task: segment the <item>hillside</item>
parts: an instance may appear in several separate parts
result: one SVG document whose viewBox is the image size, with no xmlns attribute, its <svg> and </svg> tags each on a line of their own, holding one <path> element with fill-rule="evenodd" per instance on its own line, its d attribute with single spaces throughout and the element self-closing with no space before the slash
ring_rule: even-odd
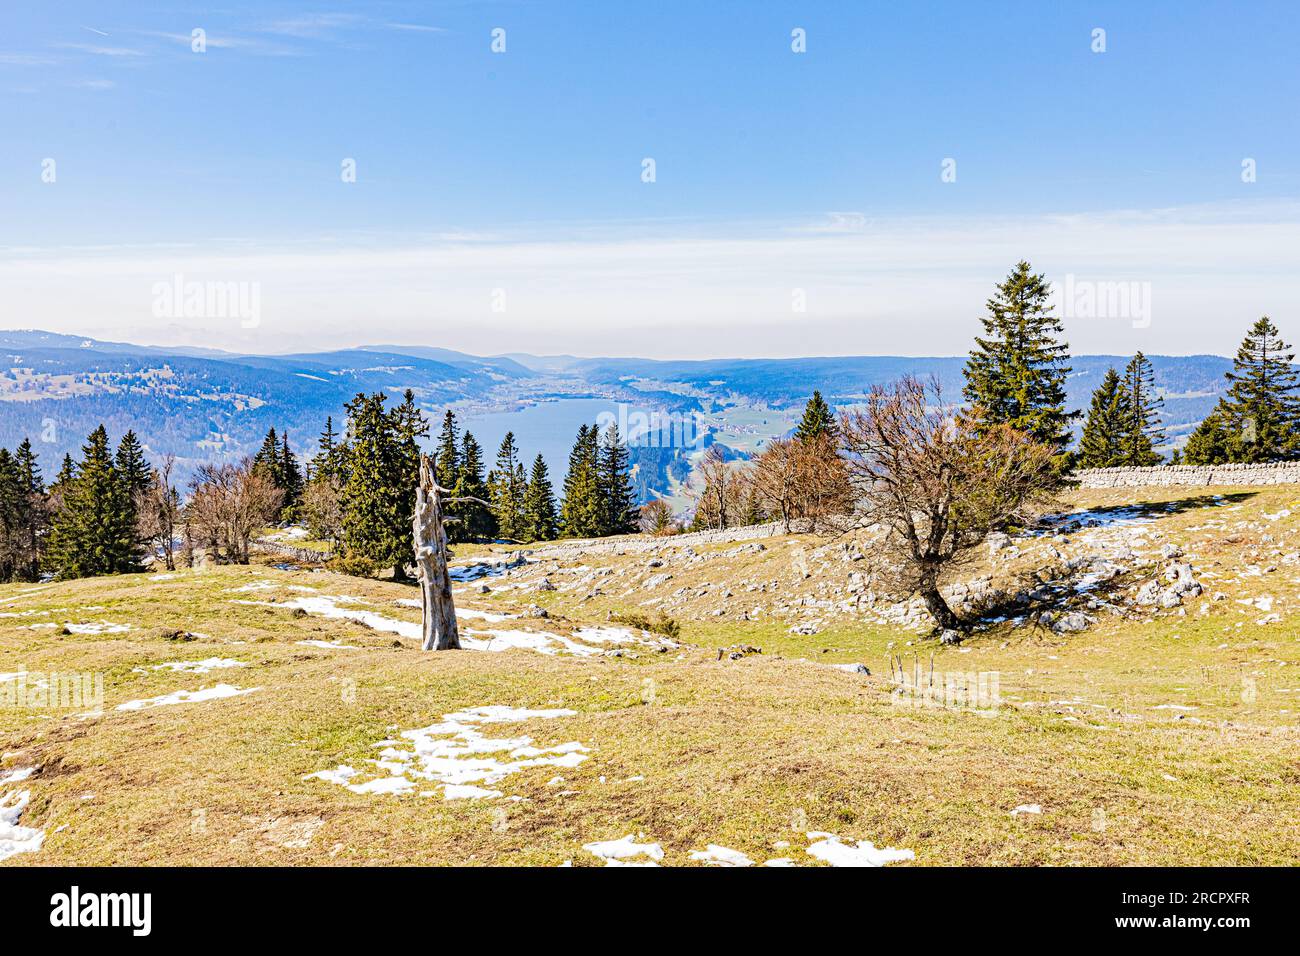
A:
<svg viewBox="0 0 1300 956">
<path fill-rule="evenodd" d="M 1300 854 L 1300 765 L 1296 760 L 1300 587 L 1300 488 L 1079 491 L 1036 527 L 992 543 L 986 555 L 948 584 L 953 598 L 986 608 L 988 626 L 957 648 L 929 639 L 912 605 L 890 596 L 871 531 L 834 539 L 751 528 L 729 535 L 459 549 L 457 603 L 471 649 L 433 654 L 418 651 L 418 593 L 408 586 L 268 563 L 0 588 L 0 692 L 31 706 L 0 706 L 0 839 L 22 847 L 5 864 L 603 864 L 607 862 L 946 865 L 1005 864 L 1291 864 Z M 53 706 L 38 696 L 54 672 L 102 677 L 103 706 Z M 890 680 L 894 655 L 924 683 L 919 695 Z M 980 697 L 962 702 L 947 691 L 973 675 Z"/>
<path fill-rule="evenodd" d="M 152 348 L 38 331 L 0 331 L 0 447 L 13 447 L 28 436 L 36 442 L 46 474 L 54 474 L 64 454 L 76 455 L 87 434 L 102 422 L 114 438 L 133 427 L 153 459 L 174 453 L 181 484 L 201 462 L 235 460 L 256 451 L 269 427 L 285 430 L 299 455 L 310 455 L 327 416 L 341 420 L 344 404 L 358 392 L 382 390 L 395 397 L 409 387 L 434 426 L 449 406 L 462 415 L 508 413 L 571 399 L 599 399 L 610 415 L 663 413 L 688 424 L 668 437 L 643 438 L 632 450 L 639 498 L 679 494 L 700 447 L 715 440 L 745 456 L 790 428 L 813 389 L 820 389 L 834 405 L 852 405 L 871 387 L 907 374 L 938 377 L 953 400 L 960 399 L 963 357 L 868 356 L 761 360 L 655 361 L 639 359 L 513 356 L 481 357 L 429 346 L 383 345 L 328 352 L 270 356 L 233 354 L 216 350 Z M 1172 444 L 1179 444 L 1214 405 L 1231 362 L 1219 356 L 1152 356 L 1156 387 L 1164 396 L 1163 420 Z M 1108 367 L 1125 365 L 1127 356 L 1076 356 L 1068 383 L 1068 406 L 1084 410 Z M 522 448 L 535 449 L 550 425 L 522 420 L 514 427 Z M 562 478 L 565 458 L 552 454 L 551 472 Z"/>
</svg>

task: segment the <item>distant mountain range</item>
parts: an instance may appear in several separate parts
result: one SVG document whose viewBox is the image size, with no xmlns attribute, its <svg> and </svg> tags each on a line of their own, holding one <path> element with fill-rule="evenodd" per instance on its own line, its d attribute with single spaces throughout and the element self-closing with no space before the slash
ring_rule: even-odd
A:
<svg viewBox="0 0 1300 956">
<path fill-rule="evenodd" d="M 281 355 L 242 355 L 213 349 L 150 347 L 34 330 L 0 332 L 0 445 L 11 448 L 25 436 L 34 439 L 46 474 L 53 474 L 65 453 L 77 454 L 86 434 L 102 421 L 114 439 L 132 427 L 152 455 L 175 454 L 183 476 L 203 461 L 234 459 L 255 451 L 268 427 L 288 430 L 294 449 L 310 455 L 327 416 L 341 420 L 343 403 L 359 392 L 382 390 L 394 397 L 410 387 L 436 427 L 445 407 L 457 409 L 462 416 L 519 410 L 546 401 L 582 398 L 682 414 L 707 412 L 714 424 L 747 415 L 758 421 L 756 442 L 787 430 L 789 416 L 817 388 L 833 405 L 857 402 L 871 386 L 908 374 L 936 377 L 954 400 L 960 397 L 964 357 L 823 357 L 759 360 L 725 359 L 686 361 L 511 354 L 485 358 L 433 346 L 377 345 L 328 352 Z M 1224 388 L 1230 360 L 1220 356 L 1151 356 L 1157 387 L 1165 396 L 1164 419 L 1171 443 L 1178 444 L 1211 409 Z M 1123 367 L 1129 356 L 1074 355 L 1067 389 L 1071 408 L 1084 409 L 1108 367 Z M 643 495 L 662 492 L 667 481 L 684 478 L 689 452 L 646 449 L 638 487 Z M 531 446 L 527 432 L 516 435 L 525 451 Z M 725 441 L 720 431 L 709 440 Z"/>
</svg>

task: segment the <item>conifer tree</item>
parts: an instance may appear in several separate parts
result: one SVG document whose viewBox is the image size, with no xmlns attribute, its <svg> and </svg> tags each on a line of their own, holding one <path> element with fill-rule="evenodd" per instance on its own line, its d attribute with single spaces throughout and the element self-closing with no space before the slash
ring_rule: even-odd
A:
<svg viewBox="0 0 1300 956">
<path fill-rule="evenodd" d="M 819 390 L 814 390 L 813 395 L 806 404 L 802 419 L 795 432 L 795 439 L 805 442 L 824 436 L 834 439 L 836 430 L 835 417 L 830 407 L 823 398 Z"/>
<path fill-rule="evenodd" d="M 524 517 L 524 538 L 528 541 L 547 541 L 555 538 L 558 530 L 554 493 L 547 466 L 542 454 L 538 454 L 533 463 L 525 494 Z"/>
<path fill-rule="evenodd" d="M 282 435 L 277 474 L 279 488 L 283 495 L 283 503 L 281 511 L 281 521 L 296 520 L 301 503 L 304 487 L 304 478 L 296 457 L 291 449 L 287 429 Z"/>
<path fill-rule="evenodd" d="M 342 459 L 346 449 L 333 425 L 332 416 L 327 416 L 327 424 L 318 439 L 318 452 L 311 460 L 309 467 L 313 478 L 330 477 L 337 476 L 341 470 Z"/>
<path fill-rule="evenodd" d="M 1155 392 L 1153 367 L 1143 353 L 1139 350 L 1125 369 L 1122 386 L 1125 397 L 1125 411 L 1127 418 L 1121 429 L 1123 451 L 1122 464 L 1132 467 L 1156 466 L 1162 459 L 1155 447 L 1163 443 L 1165 438 L 1160 422 L 1160 410 L 1163 406 L 1163 399 Z"/>
<path fill-rule="evenodd" d="M 115 464 L 126 486 L 134 497 L 147 492 L 152 482 L 152 471 L 144 454 L 143 447 L 133 430 L 128 430 L 119 443 L 115 457 Z"/>
<path fill-rule="evenodd" d="M 1221 464 L 1233 461 L 1236 450 L 1234 436 L 1229 434 L 1226 404 L 1221 398 L 1209 415 L 1194 429 L 1182 451 L 1181 461 L 1189 465 Z"/>
<path fill-rule="evenodd" d="M 264 438 L 263 442 L 253 459 L 253 469 L 279 488 L 279 477 L 281 465 L 281 449 L 278 435 L 275 428 L 271 427 Z"/>
<path fill-rule="evenodd" d="M 407 388 L 404 393 L 402 403 L 392 411 L 393 428 L 399 454 L 399 472 L 395 477 L 395 484 L 398 491 L 403 518 L 409 533 L 414 515 L 417 485 L 419 481 L 420 455 L 423 441 L 429 436 L 429 424 L 416 403 L 413 391 Z"/>
<path fill-rule="evenodd" d="M 1224 404 L 1225 424 L 1233 438 L 1230 443 L 1233 462 L 1262 462 L 1295 457 L 1298 439 L 1295 431 L 1300 423 L 1300 401 L 1296 394 L 1300 376 L 1292 363 L 1295 357 L 1291 347 L 1281 340 L 1276 327 L 1266 315 L 1254 323 L 1235 356 L 1233 370 L 1225 374 L 1231 384 Z"/>
<path fill-rule="evenodd" d="M 1266 316 L 1253 324 L 1234 358 L 1234 368 L 1224 375 L 1231 385 L 1214 409 L 1192 433 L 1181 457 L 1186 464 L 1254 463 L 1295 458 L 1300 441 L 1300 401 L 1296 394 L 1299 375 L 1293 365 L 1294 353 L 1280 338 L 1276 328 Z"/>
<path fill-rule="evenodd" d="M 613 535 L 634 533 L 638 529 L 639 513 L 636 507 L 629 469 L 629 453 L 621 438 L 617 424 L 611 421 L 600 439 L 597 483 L 598 505 L 600 518 L 598 531 L 602 535 Z"/>
<path fill-rule="evenodd" d="M 438 440 L 438 447 L 436 459 L 437 482 L 445 488 L 455 488 L 458 481 L 461 461 L 461 442 L 454 413 L 449 408 L 445 413 Z"/>
<path fill-rule="evenodd" d="M 1104 468 L 1115 467 L 1125 463 L 1127 430 L 1133 419 L 1128 407 L 1128 393 L 1115 369 L 1109 368 L 1100 386 L 1094 391 L 1087 418 L 1084 425 L 1077 458 L 1077 465 L 1082 468 Z"/>
<path fill-rule="evenodd" d="M 459 453 L 459 470 L 454 497 L 489 499 L 489 493 L 483 472 L 483 456 L 481 447 L 472 434 L 468 430 L 463 433 Z M 455 516 L 458 520 L 447 524 L 449 541 L 468 541 L 494 538 L 497 533 L 496 521 L 491 509 L 474 501 L 457 502 Z"/>
<path fill-rule="evenodd" d="M 130 489 L 115 465 L 105 428 L 101 425 L 92 432 L 83 448 L 83 457 L 74 477 L 69 477 L 63 490 L 61 506 L 52 523 L 49 549 L 52 568 L 59 577 L 68 578 L 131 572 L 139 569 L 140 554 L 137 545 L 134 510 L 130 503 Z"/>
<path fill-rule="evenodd" d="M 22 510 L 23 558 L 25 565 L 21 575 L 24 580 L 38 580 L 41 559 L 42 537 L 48 522 L 48 501 L 41 472 L 30 440 L 25 437 L 16 450 L 15 457 L 20 486 L 25 496 L 25 504 Z"/>
<path fill-rule="evenodd" d="M 18 579 L 23 565 L 24 522 L 23 517 L 25 494 L 17 461 L 6 448 L 0 448 L 0 583 Z"/>
<path fill-rule="evenodd" d="M 1028 262 L 1020 261 L 987 302 L 988 314 L 981 318 L 984 334 L 978 337 L 965 367 L 965 399 L 983 410 L 983 421 L 993 425 L 1005 423 L 1056 449 L 1064 466 L 1066 449 L 1070 439 L 1070 422 L 1076 415 L 1065 410 L 1068 346 L 1057 338 L 1064 330 L 1049 301 L 1051 290 L 1043 274 L 1034 275 Z"/>
<path fill-rule="evenodd" d="M 402 489 L 397 485 L 404 476 L 403 450 L 399 447 L 393 419 L 385 408 L 386 396 L 382 393 L 367 395 L 360 393 L 345 406 L 348 414 L 350 439 L 347 482 L 344 487 L 342 523 L 344 543 L 349 556 L 366 559 L 378 566 L 392 566 L 396 578 L 404 577 L 404 563 L 412 557 L 410 513 L 403 506 Z"/>
<path fill-rule="evenodd" d="M 563 497 L 560 514 L 560 532 L 565 537 L 595 537 L 601 535 L 601 516 L 598 451 L 598 431 L 596 426 L 581 425 L 570 456 L 568 470 L 563 485 Z"/>
<path fill-rule="evenodd" d="M 513 432 L 507 432 L 499 448 L 495 467 L 489 479 L 489 493 L 500 536 L 518 541 L 523 535 L 524 486 Z"/>
</svg>

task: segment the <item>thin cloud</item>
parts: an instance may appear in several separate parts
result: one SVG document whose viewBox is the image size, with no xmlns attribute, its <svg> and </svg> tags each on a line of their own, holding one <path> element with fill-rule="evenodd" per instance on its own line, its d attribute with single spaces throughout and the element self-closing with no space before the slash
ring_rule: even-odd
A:
<svg viewBox="0 0 1300 956">
<path fill-rule="evenodd" d="M 80 43 L 62 43 L 56 44 L 59 48 L 72 50 L 99 56 L 112 57 L 140 57 L 149 55 L 143 51 L 131 48 Z"/>
<path fill-rule="evenodd" d="M 382 25 L 387 29 L 402 31 L 437 33 L 443 33 L 447 32 L 445 28 L 427 25 L 390 22 Z"/>
<path fill-rule="evenodd" d="M 21 66 L 37 66 L 54 65 L 60 61 L 56 58 L 44 55 L 17 53 L 0 53 L 0 65 Z"/>
<path fill-rule="evenodd" d="M 279 43 L 258 38 L 231 34 L 213 33 L 209 31 L 204 38 L 207 49 L 226 49 L 261 56 L 289 57 L 306 55 L 305 51 Z M 189 34 L 139 30 L 134 32 L 139 35 L 169 41 L 190 48 L 194 38 Z"/>
</svg>

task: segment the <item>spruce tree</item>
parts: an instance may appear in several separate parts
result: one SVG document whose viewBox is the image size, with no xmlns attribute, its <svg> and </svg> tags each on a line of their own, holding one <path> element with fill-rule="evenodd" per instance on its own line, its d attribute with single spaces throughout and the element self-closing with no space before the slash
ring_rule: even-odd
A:
<svg viewBox="0 0 1300 956">
<path fill-rule="evenodd" d="M 1094 391 L 1086 421 L 1084 425 L 1077 458 L 1077 465 L 1082 468 L 1104 468 L 1115 467 L 1125 463 L 1127 430 L 1133 419 L 1128 407 L 1128 393 L 1115 369 L 1109 368 L 1100 386 Z"/>
<path fill-rule="evenodd" d="M 449 489 L 454 488 L 458 481 L 461 463 L 461 450 L 456 418 L 449 408 L 445 413 L 438 440 L 438 447 L 436 459 L 436 481 L 442 486 Z"/>
<path fill-rule="evenodd" d="M 402 577 L 404 564 L 412 555 L 410 515 L 404 507 L 399 482 L 403 476 L 403 453 L 397 440 L 393 420 L 385 408 L 386 396 L 382 393 L 367 395 L 360 393 L 345 406 L 348 414 L 350 440 L 347 483 L 344 487 L 342 520 L 344 544 L 349 555 L 369 560 L 376 565 L 393 567 L 395 577 Z"/>
<path fill-rule="evenodd" d="M 507 432 L 499 448 L 495 467 L 489 479 L 489 493 L 500 536 L 518 541 L 523 535 L 524 488 L 521 479 L 518 451 L 512 432 Z"/>
<path fill-rule="evenodd" d="M 143 447 L 133 430 L 128 430 L 120 441 L 115 457 L 115 465 L 132 495 L 141 495 L 147 492 L 152 482 L 152 471 L 144 454 Z"/>
<path fill-rule="evenodd" d="M 538 454 L 533 463 L 525 494 L 524 517 L 524 535 L 526 541 L 547 541 L 555 538 L 558 530 L 554 493 L 547 466 L 542 454 Z"/>
<path fill-rule="evenodd" d="M 23 564 L 24 523 L 23 518 L 24 503 L 26 496 L 22 483 L 17 462 L 6 448 L 0 448 L 0 582 L 9 582 L 17 579 Z"/>
<path fill-rule="evenodd" d="M 822 396 L 819 390 L 814 390 L 813 395 L 806 404 L 801 422 L 796 428 L 794 437 L 802 442 L 806 442 L 824 436 L 834 439 L 836 434 L 836 424 L 833 412 Z"/>
<path fill-rule="evenodd" d="M 1293 364 L 1294 354 L 1290 346 L 1280 340 L 1278 330 L 1266 316 L 1255 322 L 1238 350 L 1232 371 L 1225 374 L 1231 384 L 1224 405 L 1224 425 L 1230 432 L 1229 453 L 1233 462 L 1262 462 L 1295 457 L 1298 439 L 1295 431 L 1300 424 L 1300 401 L 1296 394 L 1300 378 Z"/>
<path fill-rule="evenodd" d="M 483 456 L 481 447 L 470 431 L 465 431 L 462 436 L 459 454 L 459 474 L 454 488 L 456 497 L 470 497 L 488 501 L 489 493 L 483 474 Z M 457 502 L 454 515 L 460 520 L 448 524 L 449 541 L 469 541 L 494 538 L 497 533 L 495 517 L 489 507 L 474 501 Z"/>
<path fill-rule="evenodd" d="M 277 432 L 275 428 L 271 427 L 264 438 L 263 442 L 253 459 L 253 465 L 254 471 L 260 474 L 278 488 L 280 487 L 281 449 Z"/>
<path fill-rule="evenodd" d="M 1121 463 L 1131 467 L 1156 466 L 1162 460 L 1155 448 L 1166 440 L 1160 424 L 1160 412 L 1164 400 L 1155 392 L 1153 367 L 1143 353 L 1138 351 L 1125 369 L 1122 387 L 1125 397 L 1127 418 L 1122 427 L 1123 458 Z"/>
<path fill-rule="evenodd" d="M 1199 424 L 1189 437 L 1180 457 L 1181 462 L 1190 465 L 1222 464 L 1235 460 L 1235 436 L 1230 435 L 1227 423 L 1228 413 L 1225 402 L 1220 399 L 1213 411 Z"/>
<path fill-rule="evenodd" d="M 394 478 L 404 521 L 409 535 L 414 513 L 422 444 L 429 434 L 429 424 L 416 403 L 413 391 L 408 389 L 404 391 L 403 402 L 392 411 L 393 430 L 398 449 L 399 471 Z"/>
<path fill-rule="evenodd" d="M 635 497 L 630 477 L 628 449 L 623 443 L 616 423 L 610 422 L 600 439 L 598 470 L 599 534 L 604 535 L 633 534 L 637 529 L 639 516 L 636 508 Z"/>
<path fill-rule="evenodd" d="M 560 532 L 565 537 L 595 537 L 601 535 L 601 513 L 598 459 L 598 428 L 583 424 L 579 429 L 569 460 L 568 470 L 563 485 L 563 497 L 560 513 Z"/>
<path fill-rule="evenodd" d="M 284 497 L 281 512 L 281 521 L 296 521 L 302 499 L 304 484 L 304 478 L 296 457 L 291 449 L 287 429 L 283 434 L 279 458 L 278 475 L 279 486 Z"/>
<path fill-rule="evenodd" d="M 1065 410 L 1068 346 L 1057 338 L 1064 332 L 1060 319 L 1053 314 L 1050 301 L 1051 289 L 1044 275 L 1034 275 L 1028 262 L 1020 261 L 987 302 L 988 314 L 981 318 L 984 334 L 978 337 L 965 367 L 965 399 L 983 410 L 983 420 L 991 424 L 1007 423 L 1057 450 L 1066 464 L 1065 452 L 1070 439 L 1070 423 L 1076 415 Z"/>
<path fill-rule="evenodd" d="M 69 477 L 63 490 L 61 506 L 53 521 L 50 533 L 50 563 L 58 577 L 67 578 L 131 572 L 139 569 L 140 554 L 137 546 L 134 511 L 130 503 L 130 489 L 115 465 L 105 428 L 101 425 L 92 432 L 83 448 L 83 457 L 74 477 Z"/>
<path fill-rule="evenodd" d="M 29 439 L 24 438 L 16 450 L 15 457 L 21 487 L 25 493 L 26 503 L 22 513 L 24 540 L 23 555 L 26 567 L 22 574 L 23 580 L 38 580 L 40 566 L 42 539 L 48 520 L 48 502 L 43 480 L 37 460 Z"/>
<path fill-rule="evenodd" d="M 338 434 L 333 427 L 332 416 L 327 416 L 327 424 L 318 439 L 318 452 L 312 459 L 309 466 L 313 478 L 325 478 L 336 477 L 341 469 L 341 459 L 344 450 Z"/>
</svg>

